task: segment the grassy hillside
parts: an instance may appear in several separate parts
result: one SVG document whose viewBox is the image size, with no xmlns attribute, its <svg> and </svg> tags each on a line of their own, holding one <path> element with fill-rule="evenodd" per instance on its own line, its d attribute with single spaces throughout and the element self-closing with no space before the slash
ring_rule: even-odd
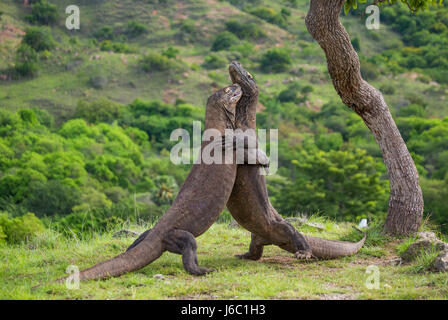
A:
<svg viewBox="0 0 448 320">
<path fill-rule="evenodd" d="M 325 73 L 326 65 L 323 54 L 317 44 L 312 41 L 304 25 L 304 19 L 307 9 L 307 1 L 298 1 L 298 6 L 289 8 L 291 14 L 285 27 L 280 27 L 248 13 L 226 1 L 203 0 L 191 1 L 163 1 L 128 0 L 124 1 L 79 1 L 81 13 L 81 30 L 68 31 L 65 27 L 64 9 L 71 1 L 58 1 L 56 5 L 58 14 L 57 22 L 51 29 L 57 45 L 40 69 L 39 76 L 34 79 L 15 81 L 3 81 L 0 99 L 2 106 L 12 110 L 24 107 L 38 106 L 47 109 L 57 116 L 71 114 L 79 99 L 92 99 L 97 96 L 103 96 L 121 103 L 130 103 L 136 98 L 159 99 L 173 104 L 177 97 L 194 104 L 203 106 L 208 95 L 215 89 L 228 83 L 228 77 L 225 71 L 227 61 L 234 59 L 242 60 L 247 68 L 255 74 L 263 92 L 270 95 L 278 93 L 286 86 L 286 81 L 293 79 L 303 83 L 312 83 L 317 89 L 310 95 L 309 100 L 314 108 L 319 108 L 326 102 L 338 99 Z M 448 114 L 446 104 L 440 96 L 446 94 L 433 84 L 414 81 L 418 75 L 405 73 L 393 76 L 386 74 L 372 82 L 380 87 L 385 82 L 397 88 L 395 95 L 385 95 L 392 109 L 410 94 L 420 95 L 428 104 L 428 115 L 443 116 Z M 267 35 L 259 40 L 245 39 L 231 49 L 216 53 L 224 59 L 211 71 L 201 67 L 207 56 L 213 53 L 210 49 L 217 34 L 225 29 L 225 22 L 232 19 L 255 22 Z M 31 8 L 24 8 L 20 1 L 7 0 L 2 3 L 2 38 L 0 47 L 5 56 L 0 63 L 0 68 L 13 63 L 13 52 L 28 24 L 23 21 L 25 15 L 31 12 Z M 341 18 L 352 37 L 361 39 L 361 54 L 367 57 L 374 55 L 401 42 L 400 36 L 383 23 L 380 30 L 369 31 L 364 26 L 365 18 L 349 16 Z M 136 21 L 146 26 L 147 32 L 134 38 L 126 38 L 125 42 L 131 47 L 133 53 L 117 53 L 102 51 L 98 48 L 96 34 L 104 27 L 113 28 L 118 43 L 124 39 L 121 33 L 129 21 Z M 143 73 L 137 66 L 138 59 L 148 51 L 162 52 L 170 46 L 180 51 L 176 57 L 183 65 L 182 71 L 166 73 Z M 258 72 L 261 55 L 272 47 L 284 47 L 291 50 L 294 64 L 285 72 L 270 74 Z M 258 6 L 266 6 L 278 12 L 287 5 L 287 1 L 270 3 L 257 0 Z M 104 77 L 104 84 L 93 89 L 91 80 L 96 77 Z"/>
</svg>

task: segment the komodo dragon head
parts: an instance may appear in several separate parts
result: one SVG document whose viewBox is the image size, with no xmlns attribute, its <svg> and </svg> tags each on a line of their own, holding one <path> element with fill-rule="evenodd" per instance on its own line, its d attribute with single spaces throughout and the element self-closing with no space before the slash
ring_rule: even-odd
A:
<svg viewBox="0 0 448 320">
<path fill-rule="evenodd" d="M 236 106 L 242 95 L 241 87 L 237 84 L 233 84 L 216 92 L 210 96 L 207 102 L 206 113 L 205 120 L 206 118 L 205 129 L 216 129 L 220 131 L 223 136 L 225 133 L 225 129 L 235 129 L 235 112 Z"/>
<path fill-rule="evenodd" d="M 249 128 L 256 129 L 256 111 L 259 89 L 252 75 L 244 69 L 240 63 L 233 61 L 229 66 L 229 72 L 232 82 L 240 85 L 243 92 L 243 95 L 238 104 L 238 107 L 236 113 L 236 118 L 235 120 L 237 128 Z"/>
</svg>

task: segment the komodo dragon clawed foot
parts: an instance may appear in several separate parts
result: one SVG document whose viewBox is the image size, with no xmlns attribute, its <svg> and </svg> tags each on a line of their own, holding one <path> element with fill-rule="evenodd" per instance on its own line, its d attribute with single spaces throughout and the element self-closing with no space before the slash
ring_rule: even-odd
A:
<svg viewBox="0 0 448 320">
<path fill-rule="evenodd" d="M 305 251 L 298 251 L 293 255 L 298 259 L 302 259 L 306 260 L 310 259 L 315 258 L 312 254 L 312 253 Z"/>
<path fill-rule="evenodd" d="M 166 247 L 166 250 L 170 252 L 182 255 L 182 260 L 185 270 L 191 274 L 199 276 L 204 275 L 208 273 L 216 271 L 216 270 L 198 266 L 197 253 L 197 246 L 195 238 L 192 233 L 182 230 L 171 230 L 166 236 L 163 241 Z"/>
</svg>

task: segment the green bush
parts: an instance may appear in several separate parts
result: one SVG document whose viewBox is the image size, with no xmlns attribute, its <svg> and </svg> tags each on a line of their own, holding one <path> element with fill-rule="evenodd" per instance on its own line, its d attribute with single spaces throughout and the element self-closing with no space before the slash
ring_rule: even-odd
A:
<svg viewBox="0 0 448 320">
<path fill-rule="evenodd" d="M 378 66 L 368 61 L 364 61 L 366 60 L 362 61 L 361 62 L 360 69 L 362 77 L 367 80 L 372 80 L 376 79 L 379 75 Z"/>
<path fill-rule="evenodd" d="M 22 43 L 26 44 L 38 52 L 46 50 L 51 50 L 54 46 L 54 41 L 49 28 L 45 27 L 31 27 L 26 29 L 26 33 L 22 41 Z"/>
<path fill-rule="evenodd" d="M 140 68 L 146 72 L 161 71 L 167 71 L 171 69 L 175 68 L 175 63 L 167 57 L 161 54 L 155 53 L 150 53 L 146 55 L 139 61 Z"/>
<path fill-rule="evenodd" d="M 105 40 L 100 43 L 100 49 L 103 51 L 111 51 L 117 53 L 132 53 L 135 51 L 134 50 L 130 48 L 130 46 L 124 43 L 117 42 L 113 42 L 109 40 Z"/>
<path fill-rule="evenodd" d="M 79 101 L 73 118 L 82 118 L 86 120 L 90 123 L 99 123 L 103 122 L 107 123 L 111 123 L 119 119 L 123 112 L 123 106 L 118 103 L 109 100 L 105 98 L 101 98 L 90 102 L 83 100 Z"/>
<path fill-rule="evenodd" d="M 261 69 L 265 72 L 282 72 L 287 70 L 292 64 L 292 59 L 289 50 L 282 48 L 275 48 L 268 51 L 262 56 L 261 61 Z"/>
<path fill-rule="evenodd" d="M 27 209 L 36 213 L 39 217 L 46 216 L 50 216 L 58 214 L 63 215 L 71 213 L 74 206 L 80 204 L 81 200 L 81 194 L 79 189 L 69 184 L 66 184 L 58 180 L 50 180 L 44 183 L 36 183 L 31 186 L 29 190 L 29 194 L 24 204 Z"/>
<path fill-rule="evenodd" d="M 50 3 L 46 0 L 39 0 L 30 5 L 32 6 L 32 10 L 31 15 L 27 16 L 26 18 L 29 22 L 42 24 L 49 25 L 53 24 L 57 21 L 58 15 L 56 6 Z"/>
<path fill-rule="evenodd" d="M 329 151 L 314 150 L 306 151 L 301 148 L 295 160 L 291 160 L 294 166 L 294 179 L 288 180 L 282 185 L 270 185 L 269 190 L 276 200 L 273 204 L 284 214 L 293 214 L 299 212 L 312 212 L 323 211 L 325 215 L 340 219 L 358 220 L 364 217 L 370 218 L 383 216 L 386 208 L 388 193 L 388 186 L 387 181 L 381 179 L 381 173 L 378 169 L 379 161 L 367 155 L 365 150 L 355 149 L 342 151 L 338 150 L 330 150 L 342 144 L 342 138 L 338 132 L 328 137 L 322 136 L 322 140 L 316 141 Z"/>
<path fill-rule="evenodd" d="M 286 16 L 281 14 L 281 13 L 276 12 L 273 8 L 263 7 L 259 7 L 248 11 L 252 14 L 270 23 L 275 24 L 281 27 L 285 27 L 286 25 Z"/>
<path fill-rule="evenodd" d="M 391 95 L 395 93 L 395 87 L 393 85 L 389 84 L 385 84 L 383 85 L 379 88 L 380 90 L 383 94 L 389 94 Z"/>
<path fill-rule="evenodd" d="M 217 54 L 212 54 L 210 55 L 205 57 L 205 60 L 202 66 L 207 69 L 216 69 L 225 67 L 228 62 L 226 59 L 221 56 Z"/>
<path fill-rule="evenodd" d="M 360 40 L 358 37 L 356 37 L 352 39 L 351 42 L 352 45 L 355 50 L 355 51 L 359 53 L 361 49 Z"/>
<path fill-rule="evenodd" d="M 176 59 L 178 54 L 181 52 L 177 49 L 172 47 L 169 47 L 161 54 L 171 59 Z"/>
<path fill-rule="evenodd" d="M 426 113 L 425 108 L 420 105 L 416 104 L 412 104 L 405 107 L 401 107 L 398 112 L 397 115 L 399 117 L 408 117 L 413 116 L 422 117 L 422 118 L 426 117 Z"/>
<path fill-rule="evenodd" d="M 300 99 L 295 88 L 291 88 L 292 87 L 282 90 L 278 96 L 278 100 L 281 102 L 290 102 L 299 103 L 300 101 Z"/>
<path fill-rule="evenodd" d="M 212 51 L 216 51 L 225 50 L 229 49 L 230 47 L 238 42 L 238 38 L 232 33 L 228 31 L 224 31 L 224 32 L 219 33 L 216 38 L 212 45 Z"/>
<path fill-rule="evenodd" d="M 109 26 L 105 26 L 100 29 L 94 34 L 95 38 L 99 40 L 99 41 L 108 40 L 114 40 L 115 36 L 115 33 L 113 28 Z"/>
<path fill-rule="evenodd" d="M 129 21 L 126 28 L 126 34 L 130 37 L 135 38 L 133 37 L 137 37 L 147 32 L 147 30 L 146 26 L 138 22 L 139 21 L 131 20 L 133 21 Z"/>
<path fill-rule="evenodd" d="M 32 77 L 36 75 L 38 71 L 37 58 L 37 52 L 33 48 L 26 44 L 21 44 L 16 52 L 16 56 L 14 68 L 15 71 L 19 77 Z"/>
<path fill-rule="evenodd" d="M 300 90 L 300 91 L 303 95 L 307 95 L 314 91 L 314 88 L 310 85 L 307 85 L 303 86 Z"/>
<path fill-rule="evenodd" d="M 259 24 L 252 22 L 247 23 L 236 20 L 230 20 L 226 22 L 226 29 L 236 35 L 239 39 L 255 40 L 266 37 L 266 34 L 260 26 Z"/>
<path fill-rule="evenodd" d="M 6 213 L 0 211 L 0 238 L 6 239 L 9 244 L 18 243 L 29 240 L 38 234 L 44 231 L 44 227 L 42 222 L 36 217 L 32 213 L 28 213 L 20 217 L 12 218 Z"/>
<path fill-rule="evenodd" d="M 200 31 L 197 29 L 195 25 L 195 21 L 190 19 L 185 19 L 180 23 L 179 28 L 179 36 L 183 41 L 188 42 L 193 42 L 199 39 Z"/>
</svg>

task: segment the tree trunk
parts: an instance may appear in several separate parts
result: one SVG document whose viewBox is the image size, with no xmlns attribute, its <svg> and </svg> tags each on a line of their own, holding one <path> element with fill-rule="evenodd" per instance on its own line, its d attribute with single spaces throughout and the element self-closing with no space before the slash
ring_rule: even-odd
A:
<svg viewBox="0 0 448 320">
<path fill-rule="evenodd" d="M 390 182 L 390 193 L 388 214 L 385 225 L 385 232 L 394 235 L 406 235 L 414 233 L 418 230 L 422 219 L 424 204 L 417 171 L 414 163 L 387 106 L 381 93 L 361 78 L 359 58 L 350 41 L 349 35 L 338 19 L 345 0 L 310 0 L 310 8 L 305 20 L 309 32 L 325 52 L 329 72 L 334 86 L 343 103 L 355 111 L 363 120 L 374 136 L 380 148 L 388 171 Z"/>
</svg>

